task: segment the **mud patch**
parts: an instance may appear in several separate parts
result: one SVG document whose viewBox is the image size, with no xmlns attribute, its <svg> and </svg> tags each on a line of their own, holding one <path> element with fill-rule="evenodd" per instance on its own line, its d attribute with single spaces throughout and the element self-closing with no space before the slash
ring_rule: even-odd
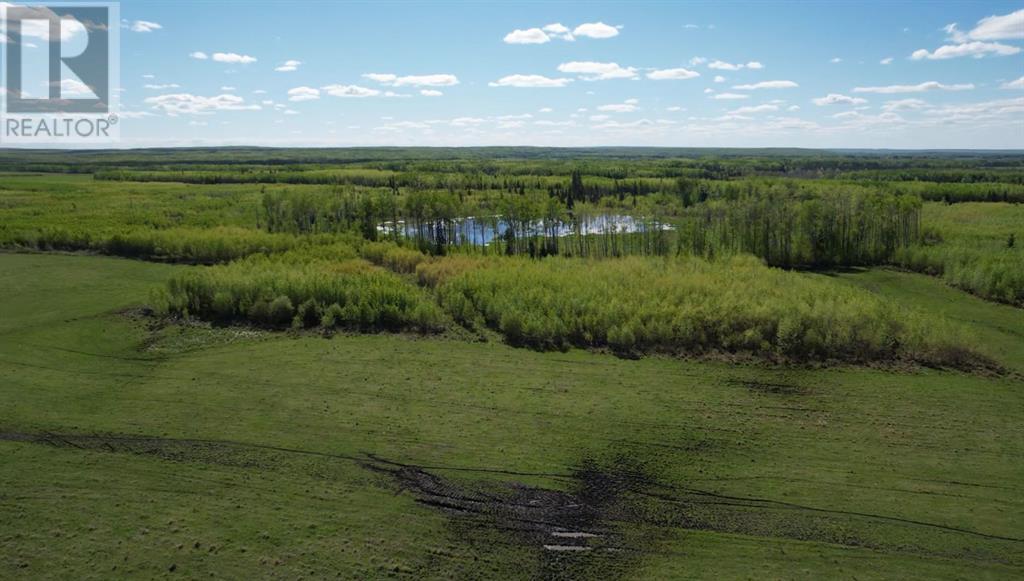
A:
<svg viewBox="0 0 1024 581">
<path fill-rule="evenodd" d="M 371 454 L 344 455 L 230 441 L 88 434 L 27 433 L 0 430 L 0 441 L 20 442 L 88 452 L 137 454 L 177 462 L 207 463 L 262 471 L 279 471 L 327 479 L 350 477 L 353 464 L 367 470 L 368 485 L 382 484 L 448 516 L 454 538 L 479 555 L 490 555 L 498 545 L 526 553 L 516 564 L 525 576 L 548 579 L 615 578 L 628 575 L 647 555 L 685 553 L 685 533 L 700 530 L 773 538 L 827 543 L 854 548 L 1016 565 L 1024 564 L 1024 539 L 995 535 L 933 522 L 872 513 L 831 509 L 769 499 L 730 495 L 669 482 L 657 477 L 656 465 L 641 463 L 642 450 L 631 450 L 629 454 L 582 460 L 578 468 L 563 474 L 542 474 L 467 467 L 425 466 L 397 462 Z M 507 479 L 529 477 L 552 483 L 552 489 L 528 485 Z"/>
</svg>

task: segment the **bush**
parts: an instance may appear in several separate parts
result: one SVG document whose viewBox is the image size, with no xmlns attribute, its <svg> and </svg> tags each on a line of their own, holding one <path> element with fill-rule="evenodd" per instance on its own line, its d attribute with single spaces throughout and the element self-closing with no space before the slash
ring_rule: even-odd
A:
<svg viewBox="0 0 1024 581">
<path fill-rule="evenodd" d="M 550 258 L 540 261 L 506 258 L 454 275 L 440 283 L 436 291 L 442 305 L 458 322 L 470 326 L 479 322 L 503 334 L 510 344 L 540 349 L 562 349 L 571 344 L 580 347 L 609 347 L 618 352 L 697 354 L 712 352 L 743 353 L 784 360 L 869 362 L 902 359 L 933 365 L 963 365 L 966 360 L 982 361 L 966 347 L 959 330 L 943 320 L 924 318 L 864 291 L 815 275 L 789 272 L 767 267 L 753 257 L 742 256 L 724 260 L 628 258 L 602 261 Z"/>
<path fill-rule="evenodd" d="M 172 278 L 162 299 L 164 310 L 174 314 L 188 313 L 206 320 L 246 320 L 260 325 L 279 326 L 297 323 L 302 326 L 344 327 L 369 331 L 381 330 L 435 332 L 443 329 L 445 317 L 439 307 L 423 291 L 399 277 L 359 259 L 332 260 L 326 257 L 345 254 L 349 247 L 324 246 L 287 252 L 271 256 L 257 255 L 224 265 L 191 269 Z"/>
</svg>

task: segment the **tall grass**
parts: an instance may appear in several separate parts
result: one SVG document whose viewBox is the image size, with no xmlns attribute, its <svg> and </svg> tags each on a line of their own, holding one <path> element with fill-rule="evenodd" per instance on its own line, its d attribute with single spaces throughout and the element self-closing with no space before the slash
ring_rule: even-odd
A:
<svg viewBox="0 0 1024 581">
<path fill-rule="evenodd" d="M 208 264 L 226 262 L 253 254 L 272 254 L 302 247 L 330 244 L 343 239 L 357 244 L 358 237 L 341 235 L 298 236 L 290 234 L 267 233 L 259 230 L 223 226 L 205 229 L 195 228 L 171 228 L 163 229 L 135 228 L 113 233 L 94 233 L 84 229 L 52 227 L 8 233 L 0 239 L 0 246 L 37 250 L 86 251 L 145 260 Z"/>
<path fill-rule="evenodd" d="M 439 301 L 457 321 L 469 327 L 485 326 L 501 333 L 510 343 L 540 349 L 564 349 L 568 347 L 608 347 L 618 352 L 688 354 L 721 353 L 748 354 L 780 360 L 866 362 L 904 360 L 928 365 L 966 367 L 984 360 L 969 349 L 957 329 L 946 322 L 901 309 L 865 291 L 839 285 L 821 277 L 769 268 L 753 257 L 741 256 L 711 262 L 699 259 L 626 258 L 606 261 L 554 258 L 537 261 L 510 258 L 455 265 L 451 273 L 444 273 L 445 258 L 419 270 L 436 282 Z"/>
<path fill-rule="evenodd" d="M 443 329 L 445 319 L 440 309 L 427 294 L 406 280 L 356 257 L 356 251 L 345 244 L 300 249 L 270 256 L 256 255 L 224 265 L 191 269 L 171 279 L 154 299 L 159 311 L 225 323 L 246 321 L 272 327 L 293 326 L 356 329 L 366 331 L 390 331 L 411 330 L 433 332 Z"/>
<path fill-rule="evenodd" d="M 1024 306 L 1024 248 L 1020 241 L 1024 240 L 1024 206 L 1001 203 L 968 203 L 948 205 L 935 203 L 925 205 L 924 220 L 929 225 L 922 244 L 899 250 L 893 259 L 896 264 L 905 268 L 941 277 L 947 283 L 987 299 Z"/>
</svg>

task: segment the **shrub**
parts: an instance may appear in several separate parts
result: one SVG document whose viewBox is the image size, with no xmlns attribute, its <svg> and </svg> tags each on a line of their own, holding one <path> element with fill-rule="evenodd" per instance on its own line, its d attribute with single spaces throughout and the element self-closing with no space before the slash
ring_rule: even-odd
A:
<svg viewBox="0 0 1024 581">
<path fill-rule="evenodd" d="M 332 260 L 324 257 L 344 253 L 346 246 L 336 250 L 326 246 L 292 251 L 270 256 L 256 255 L 224 265 L 191 269 L 174 277 L 168 282 L 166 295 L 162 300 L 169 312 L 176 314 L 190 313 L 194 316 L 210 320 L 243 319 L 262 325 L 281 326 L 297 321 L 304 326 L 344 327 L 369 331 L 384 330 L 415 330 L 432 333 L 444 328 L 444 315 L 438 306 L 423 291 L 399 277 L 359 259 Z M 324 311 L 320 305 L 329 305 Z"/>
<path fill-rule="evenodd" d="M 562 349 L 569 345 L 584 347 L 609 347 L 619 352 L 694 354 L 712 352 L 743 353 L 778 359 L 805 361 L 835 360 L 861 362 L 906 359 L 926 364 L 962 366 L 966 360 L 982 361 L 965 346 L 959 330 L 943 320 L 928 319 L 904 310 L 869 293 L 816 275 L 790 272 L 767 267 L 753 257 L 741 256 L 723 260 L 631 258 L 601 261 L 558 258 L 535 261 L 513 258 L 500 259 L 449 277 L 436 288 L 441 305 L 461 324 L 481 323 L 503 334 L 510 344 L 540 349 Z"/>
</svg>

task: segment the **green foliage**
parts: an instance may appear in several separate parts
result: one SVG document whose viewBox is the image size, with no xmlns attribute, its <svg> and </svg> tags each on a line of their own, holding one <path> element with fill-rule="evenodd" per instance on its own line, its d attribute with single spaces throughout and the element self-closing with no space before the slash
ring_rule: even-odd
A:
<svg viewBox="0 0 1024 581">
<path fill-rule="evenodd" d="M 681 248 L 699 256 L 744 253 L 756 254 L 770 264 L 787 267 L 800 266 L 818 267 L 881 264 L 889 261 L 897 250 L 919 239 L 921 202 L 917 197 L 843 191 L 839 190 L 805 198 L 783 194 L 761 194 L 745 195 L 733 201 L 712 201 L 690 209 L 680 234 Z"/>
<path fill-rule="evenodd" d="M 1024 206 L 996 203 L 992 204 L 968 203 L 950 206 L 939 204 L 928 204 L 925 208 L 925 220 L 930 224 L 933 231 L 922 244 L 902 249 L 895 255 L 894 262 L 900 266 L 916 271 L 938 276 L 950 284 L 988 299 L 1024 306 L 1024 249 L 1007 243 L 1015 238 L 1016 232 L 1024 231 Z"/>
<path fill-rule="evenodd" d="M 167 312 L 224 322 L 245 320 L 260 325 L 280 327 L 293 323 L 303 326 L 339 327 L 369 331 L 377 330 L 435 332 L 444 328 L 444 318 L 438 307 L 419 289 L 395 275 L 357 259 L 330 258 L 352 256 L 352 249 L 341 244 L 311 249 L 296 250 L 270 256 L 256 255 L 224 265 L 186 271 L 170 280 L 160 306 Z"/>
<path fill-rule="evenodd" d="M 497 259 L 443 279 L 437 288 L 438 299 L 454 318 L 464 325 L 483 324 L 502 333 L 510 343 L 544 350 L 577 347 L 610 347 L 619 352 L 663 353 L 691 355 L 713 352 L 752 354 L 772 358 L 799 361 L 837 360 L 855 362 L 907 360 L 929 365 L 968 366 L 982 359 L 970 350 L 958 329 L 943 321 L 898 308 L 859 289 L 849 288 L 815 276 L 772 269 L 752 257 L 737 257 L 718 261 L 628 258 L 606 261 L 552 258 L 541 261 Z"/>
</svg>

